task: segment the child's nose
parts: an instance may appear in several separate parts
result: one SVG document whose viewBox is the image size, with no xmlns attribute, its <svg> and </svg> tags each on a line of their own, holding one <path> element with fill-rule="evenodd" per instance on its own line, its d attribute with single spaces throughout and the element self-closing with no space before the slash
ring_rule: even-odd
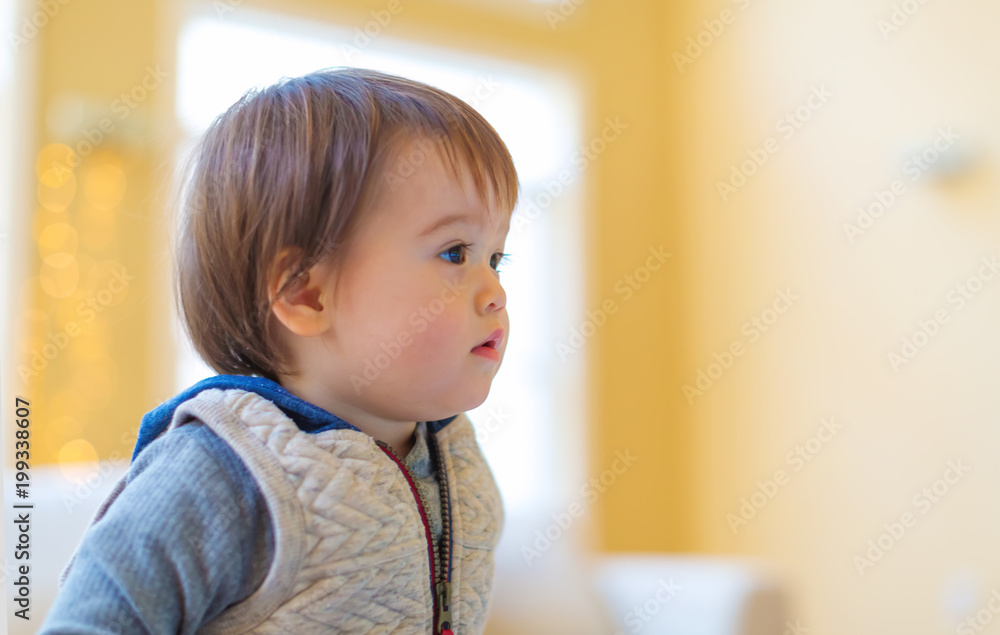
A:
<svg viewBox="0 0 1000 635">
<path fill-rule="evenodd" d="M 489 268 L 489 271 L 478 280 L 476 284 L 476 307 L 482 313 L 494 312 L 504 308 L 506 304 L 506 294 L 498 275 L 495 269 Z"/>
</svg>

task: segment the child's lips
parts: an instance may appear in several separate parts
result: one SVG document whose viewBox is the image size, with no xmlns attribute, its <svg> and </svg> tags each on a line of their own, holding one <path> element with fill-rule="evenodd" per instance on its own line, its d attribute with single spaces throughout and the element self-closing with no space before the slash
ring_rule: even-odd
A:
<svg viewBox="0 0 1000 635">
<path fill-rule="evenodd" d="M 480 346 L 472 349 L 471 353 L 495 361 L 499 361 L 499 350 L 488 346 Z"/>
<path fill-rule="evenodd" d="M 504 332 L 503 329 L 496 329 L 487 339 L 478 346 L 472 349 L 486 347 L 496 349 L 502 340 Z"/>
<path fill-rule="evenodd" d="M 499 361 L 499 352 L 498 347 L 503 337 L 503 329 L 496 329 L 486 341 L 472 349 L 472 353 L 495 361 Z"/>
</svg>

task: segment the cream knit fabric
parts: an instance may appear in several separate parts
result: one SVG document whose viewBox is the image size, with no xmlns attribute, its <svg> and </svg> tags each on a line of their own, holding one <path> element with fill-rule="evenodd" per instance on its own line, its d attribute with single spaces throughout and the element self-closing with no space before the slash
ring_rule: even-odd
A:
<svg viewBox="0 0 1000 635">
<path fill-rule="evenodd" d="M 259 589 L 244 601 L 229 608 L 201 632 L 224 634 L 247 633 L 376 633 L 432 633 L 433 605 L 426 537 L 413 494 L 399 467 L 365 434 L 352 430 L 332 430 L 316 434 L 303 433 L 278 407 L 256 393 L 235 389 L 208 389 L 180 405 L 175 412 L 170 429 L 198 418 L 231 446 L 254 476 L 269 507 L 275 538 L 275 551 L 271 569 Z M 452 629 L 459 635 L 482 633 L 488 615 L 494 566 L 493 555 L 503 523 L 502 503 L 496 484 L 475 440 L 473 427 L 464 413 L 437 433 L 450 488 L 454 540 L 452 582 Z"/>
</svg>

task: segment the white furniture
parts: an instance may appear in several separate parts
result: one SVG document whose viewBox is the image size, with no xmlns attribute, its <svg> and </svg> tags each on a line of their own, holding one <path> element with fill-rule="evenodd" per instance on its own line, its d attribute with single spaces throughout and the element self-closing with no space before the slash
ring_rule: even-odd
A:
<svg viewBox="0 0 1000 635">
<path fill-rule="evenodd" d="M 485 635 L 637 635 L 787 635 L 786 591 L 779 577 L 763 562 L 735 557 L 646 553 L 585 555 L 578 545 L 582 527 L 571 527 L 548 544 L 538 539 L 539 520 L 522 519 L 509 514 L 496 556 L 497 565 L 492 611 Z M 544 547 L 540 555 L 530 555 L 525 547 Z"/>
<path fill-rule="evenodd" d="M 785 631 L 785 601 L 783 592 L 774 576 L 760 563 L 729 558 L 692 556 L 682 557 L 659 554 L 630 554 L 602 557 L 594 560 L 592 578 L 599 589 L 619 630 L 624 633 L 704 635 L 782 635 Z"/>
</svg>

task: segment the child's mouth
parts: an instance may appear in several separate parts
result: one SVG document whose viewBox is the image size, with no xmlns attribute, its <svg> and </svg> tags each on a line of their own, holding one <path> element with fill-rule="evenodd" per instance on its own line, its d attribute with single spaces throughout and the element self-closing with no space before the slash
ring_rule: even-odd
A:
<svg viewBox="0 0 1000 635">
<path fill-rule="evenodd" d="M 487 340 L 478 346 L 474 347 L 471 352 L 479 356 L 495 361 L 499 361 L 499 352 L 497 347 L 503 336 L 503 329 L 496 329 Z"/>
<path fill-rule="evenodd" d="M 482 345 L 471 350 L 472 354 L 495 361 L 499 361 L 499 351 L 493 347 Z"/>
<path fill-rule="evenodd" d="M 487 348 L 496 349 L 504 334 L 503 329 L 496 329 L 486 340 L 475 348 Z"/>
</svg>

